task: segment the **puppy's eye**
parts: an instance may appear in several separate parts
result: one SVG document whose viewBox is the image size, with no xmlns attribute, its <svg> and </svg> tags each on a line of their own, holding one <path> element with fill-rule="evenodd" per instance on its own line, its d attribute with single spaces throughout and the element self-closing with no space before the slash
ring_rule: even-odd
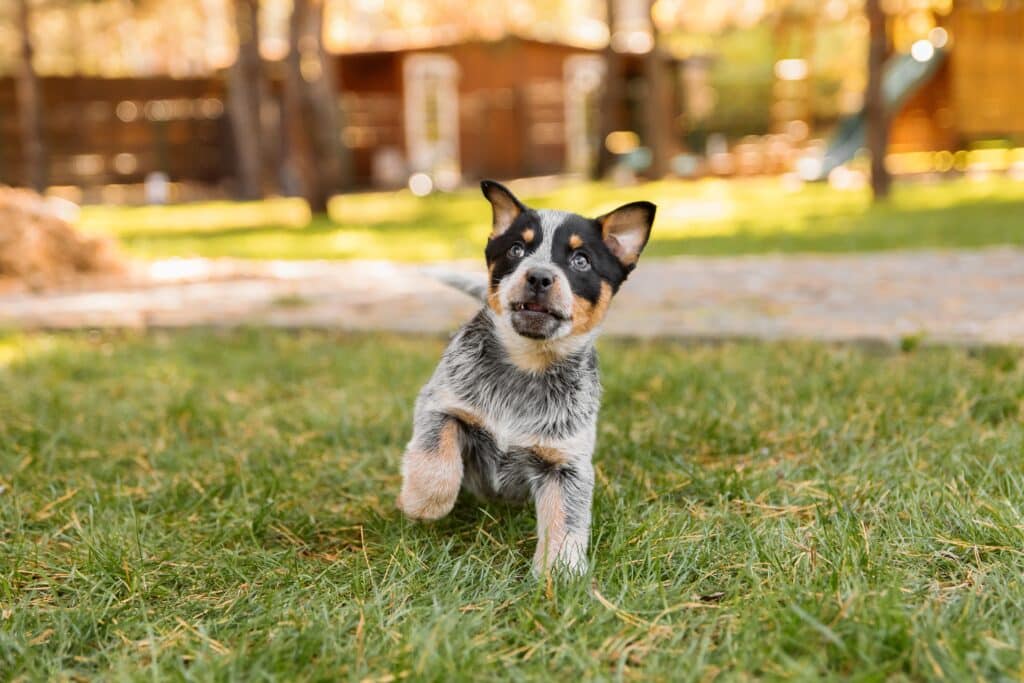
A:
<svg viewBox="0 0 1024 683">
<path fill-rule="evenodd" d="M 507 252 L 509 257 L 514 259 L 518 259 L 522 258 L 525 254 L 525 250 L 523 245 L 517 243 L 511 246 Z"/>
<path fill-rule="evenodd" d="M 584 253 L 576 251 L 570 258 L 570 265 L 574 270 L 583 271 L 589 270 L 591 265 L 590 260 Z"/>
</svg>

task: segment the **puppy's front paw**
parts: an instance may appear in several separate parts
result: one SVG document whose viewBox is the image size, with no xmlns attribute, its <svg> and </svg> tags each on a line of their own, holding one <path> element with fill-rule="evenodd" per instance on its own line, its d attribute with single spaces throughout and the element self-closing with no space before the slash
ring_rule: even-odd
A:
<svg viewBox="0 0 1024 683">
<path fill-rule="evenodd" d="M 453 463 L 445 459 L 419 453 L 407 453 L 403 465 L 403 485 L 397 501 L 397 507 L 409 518 L 421 520 L 435 520 L 446 516 L 452 509 L 456 501 L 461 483 L 461 459 Z"/>
<path fill-rule="evenodd" d="M 533 559 L 533 573 L 538 578 L 551 573 L 574 577 L 582 576 L 587 572 L 588 566 L 586 555 L 586 547 L 578 543 L 568 541 L 552 553 L 546 553 L 539 544 Z"/>
<path fill-rule="evenodd" d="M 397 500 L 397 507 L 409 518 L 419 520 L 435 520 L 446 516 L 453 508 L 457 495 L 445 498 L 420 491 L 410 490 L 410 487 L 404 486 Z"/>
</svg>

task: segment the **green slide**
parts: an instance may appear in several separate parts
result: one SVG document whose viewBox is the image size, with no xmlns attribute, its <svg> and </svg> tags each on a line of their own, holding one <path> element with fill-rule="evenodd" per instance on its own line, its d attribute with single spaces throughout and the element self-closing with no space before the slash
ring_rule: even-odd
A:
<svg viewBox="0 0 1024 683">
<path fill-rule="evenodd" d="M 889 59 L 885 64 L 882 85 L 884 99 L 889 113 L 896 113 L 908 99 L 933 77 L 945 58 L 945 51 L 936 47 L 928 59 L 922 61 L 908 54 L 900 54 Z M 866 111 L 862 109 L 857 113 L 842 119 L 819 165 L 807 170 L 804 179 L 810 181 L 821 181 L 826 179 L 831 171 L 851 159 L 865 145 L 867 122 Z"/>
</svg>

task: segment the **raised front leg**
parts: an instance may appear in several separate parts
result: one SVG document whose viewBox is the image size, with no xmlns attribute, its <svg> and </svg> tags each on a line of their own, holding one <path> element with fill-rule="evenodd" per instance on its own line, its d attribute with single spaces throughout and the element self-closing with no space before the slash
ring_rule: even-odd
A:
<svg viewBox="0 0 1024 683">
<path fill-rule="evenodd" d="M 409 518 L 429 520 L 438 519 L 448 514 L 455 504 L 463 478 L 462 439 L 461 428 L 457 420 L 442 413 L 434 412 L 417 416 L 413 437 L 408 445 L 402 461 L 402 486 L 397 505 Z"/>
<path fill-rule="evenodd" d="M 594 477 L 590 462 L 553 464 L 550 460 L 546 459 L 533 483 L 533 496 L 536 504 L 538 542 L 533 561 L 534 571 L 538 576 L 553 570 L 563 570 L 576 575 L 585 573 L 587 566 L 587 558 Z"/>
</svg>

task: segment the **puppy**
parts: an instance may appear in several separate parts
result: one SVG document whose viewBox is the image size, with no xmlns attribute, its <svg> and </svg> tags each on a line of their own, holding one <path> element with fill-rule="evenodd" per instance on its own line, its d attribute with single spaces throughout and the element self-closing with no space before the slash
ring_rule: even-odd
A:
<svg viewBox="0 0 1024 683">
<path fill-rule="evenodd" d="M 440 363 L 416 400 L 413 434 L 403 457 L 399 508 L 411 519 L 434 520 L 449 514 L 461 488 L 485 499 L 535 502 L 538 541 L 532 564 L 537 575 L 556 569 L 578 574 L 586 570 L 594 475 L 592 462 L 601 392 L 594 341 L 610 301 L 634 267 L 649 238 L 656 207 L 650 202 L 634 202 L 594 219 L 562 211 L 529 209 L 499 182 L 483 181 L 481 187 L 493 210 L 493 226 L 485 251 L 489 277 L 482 310 L 455 334 Z"/>
</svg>

